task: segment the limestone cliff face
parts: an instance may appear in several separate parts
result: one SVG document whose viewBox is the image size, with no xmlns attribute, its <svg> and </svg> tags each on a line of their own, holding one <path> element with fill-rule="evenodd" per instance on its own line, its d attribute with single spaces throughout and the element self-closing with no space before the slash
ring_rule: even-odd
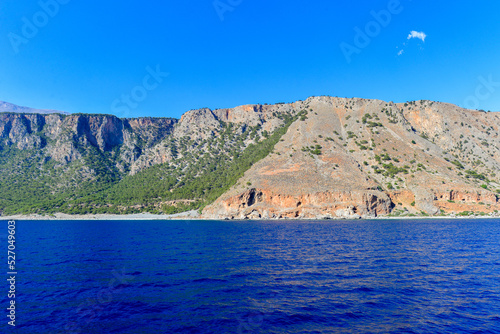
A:
<svg viewBox="0 0 500 334">
<path fill-rule="evenodd" d="M 160 141 L 172 133 L 177 120 L 171 119 L 156 119 L 152 118 L 132 119 L 120 119 L 114 116 L 102 115 L 84 115 L 76 114 L 72 115 L 50 114 L 46 115 L 36 114 L 23 114 L 5 113 L 0 115 L 0 144 L 6 146 L 14 146 L 20 150 L 41 149 L 46 157 L 63 164 L 70 163 L 82 158 L 82 150 L 92 146 L 104 153 L 118 147 L 122 147 L 121 154 L 123 160 L 131 164 L 140 156 L 133 150 L 137 150 L 141 141 L 153 143 Z"/>
<path fill-rule="evenodd" d="M 298 218 L 337 217 L 352 218 L 385 215 L 396 210 L 409 214 L 423 211 L 427 213 L 474 211 L 491 212 L 500 209 L 499 199 L 493 191 L 500 188 L 497 174 L 500 169 L 499 115 L 462 109 L 452 105 L 427 101 L 397 104 L 374 100 L 313 97 L 296 106 L 308 111 L 307 118 L 294 123 L 276 146 L 274 153 L 262 160 L 245 173 L 239 183 L 202 212 L 206 218 Z"/>
<path fill-rule="evenodd" d="M 117 162 L 116 167 L 123 172 L 134 174 L 152 166 L 184 158 L 176 155 L 176 148 L 181 141 L 187 140 L 200 142 L 217 140 L 227 124 L 232 124 L 238 129 L 240 136 L 251 127 L 258 127 L 256 134 L 262 135 L 263 131 L 273 132 L 277 128 L 283 125 L 283 120 L 278 116 L 285 113 L 292 114 L 298 112 L 293 104 L 282 105 L 249 105 L 228 109 L 211 110 L 207 108 L 192 110 L 185 113 L 180 120 L 169 118 L 151 118 L 121 119 L 111 115 L 71 114 L 50 114 L 0 113 L 0 145 L 7 147 L 15 147 L 20 150 L 36 150 L 43 155 L 45 160 L 53 160 L 64 165 L 80 160 L 88 149 L 95 148 L 102 153 L 110 153 Z M 253 143 L 254 139 L 245 139 L 244 148 Z M 191 154 L 200 154 L 193 148 Z M 210 150 L 207 143 L 203 149 Z"/>
</svg>

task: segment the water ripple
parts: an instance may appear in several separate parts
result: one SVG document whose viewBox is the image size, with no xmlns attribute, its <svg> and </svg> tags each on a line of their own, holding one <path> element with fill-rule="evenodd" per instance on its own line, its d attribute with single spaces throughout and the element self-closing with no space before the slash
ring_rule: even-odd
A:
<svg viewBox="0 0 500 334">
<path fill-rule="evenodd" d="M 40 222 L 17 222 L 19 258 L 17 328 L 18 333 L 339 333 L 500 333 L 500 220 L 460 220 L 321 222 L 231 222 L 175 221 L 135 222 L 131 221 L 97 222 L 52 221 Z"/>
</svg>

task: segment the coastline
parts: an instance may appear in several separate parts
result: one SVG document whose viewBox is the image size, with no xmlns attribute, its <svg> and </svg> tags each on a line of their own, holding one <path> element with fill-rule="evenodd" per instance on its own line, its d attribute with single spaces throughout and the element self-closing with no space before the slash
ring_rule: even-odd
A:
<svg viewBox="0 0 500 334">
<path fill-rule="evenodd" d="M 42 215 L 36 214 L 28 215 L 24 215 L 0 216 L 0 220 L 191 220 L 202 219 L 197 211 L 188 211 L 183 213 L 168 215 L 158 215 L 147 213 L 132 214 L 126 215 L 102 214 L 71 215 L 62 213 L 56 213 L 52 215 Z"/>
<path fill-rule="evenodd" d="M 35 221 L 58 220 L 64 221 L 65 220 L 98 220 L 102 221 L 123 220 L 188 220 L 219 221 L 228 219 L 218 218 L 220 219 L 203 217 L 195 210 L 177 214 L 167 215 L 158 215 L 147 213 L 132 214 L 126 215 L 100 214 L 71 215 L 62 213 L 58 213 L 51 215 L 38 215 L 40 214 L 24 215 L 0 216 L 0 220 L 31 220 Z M 448 219 L 452 220 L 475 219 L 500 219 L 500 216 L 416 216 L 415 217 L 401 216 L 397 217 L 393 216 L 385 216 L 361 218 L 348 218 L 346 217 L 330 219 L 319 218 L 300 218 L 296 219 L 286 218 L 256 219 L 232 219 L 232 221 L 280 221 L 284 222 L 303 221 L 343 221 L 350 220 L 354 221 L 363 220 L 409 220 Z"/>
</svg>

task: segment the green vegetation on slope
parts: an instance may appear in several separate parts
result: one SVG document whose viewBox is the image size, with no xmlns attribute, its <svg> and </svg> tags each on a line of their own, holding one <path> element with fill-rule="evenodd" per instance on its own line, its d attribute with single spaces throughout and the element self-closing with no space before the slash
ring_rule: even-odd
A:
<svg viewBox="0 0 500 334">
<path fill-rule="evenodd" d="M 223 124 L 224 130 L 219 136 L 196 142 L 187 137 L 165 140 L 164 144 L 176 158 L 166 163 L 152 166 L 134 175 L 125 175 L 117 169 L 115 159 L 118 155 L 119 148 L 114 152 L 103 152 L 92 146 L 83 147 L 75 143 L 83 159 L 65 166 L 57 166 L 53 160 L 45 161 L 39 150 L 20 150 L 10 147 L 0 148 L 0 163 L 3 167 L 0 171 L 0 210 L 3 214 L 52 213 L 60 212 L 72 214 L 99 213 L 136 213 L 140 212 L 163 213 L 174 213 L 201 208 L 215 200 L 237 182 L 240 177 L 254 164 L 271 153 L 275 145 L 286 132 L 291 124 L 306 113 L 300 113 L 294 117 L 289 114 L 279 115 L 285 125 L 270 134 L 261 130 L 261 126 L 247 127 L 243 130 L 232 124 Z M 245 145 L 247 140 L 253 140 L 255 144 Z"/>
</svg>

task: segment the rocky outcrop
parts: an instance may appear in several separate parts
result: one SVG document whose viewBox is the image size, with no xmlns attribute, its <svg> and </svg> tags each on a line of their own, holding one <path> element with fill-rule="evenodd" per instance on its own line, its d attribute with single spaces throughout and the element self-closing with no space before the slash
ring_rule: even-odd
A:
<svg viewBox="0 0 500 334">
<path fill-rule="evenodd" d="M 179 123 L 174 132 L 174 137 L 179 138 L 186 136 L 189 136 L 193 138 L 205 139 L 216 132 L 219 132 L 222 128 L 222 126 L 214 112 L 207 108 L 196 110 L 191 110 L 183 114 Z"/>
<path fill-rule="evenodd" d="M 402 190 L 398 191 L 388 191 L 387 193 L 393 203 L 402 207 L 408 207 L 412 205 L 415 201 L 415 194 L 409 190 Z"/>
<path fill-rule="evenodd" d="M 483 203 L 496 205 L 499 201 L 496 195 L 488 191 L 463 191 L 452 190 L 445 192 L 439 192 L 434 195 L 436 201 L 455 201 L 467 203 L 476 203 L 483 202 Z"/>
<path fill-rule="evenodd" d="M 439 192 L 435 194 L 434 205 L 443 211 L 457 213 L 465 211 L 476 212 L 482 212 L 491 213 L 500 210 L 500 202 L 497 196 L 490 191 L 482 190 L 473 191 L 465 190 L 451 190 L 444 192 Z"/>
</svg>

